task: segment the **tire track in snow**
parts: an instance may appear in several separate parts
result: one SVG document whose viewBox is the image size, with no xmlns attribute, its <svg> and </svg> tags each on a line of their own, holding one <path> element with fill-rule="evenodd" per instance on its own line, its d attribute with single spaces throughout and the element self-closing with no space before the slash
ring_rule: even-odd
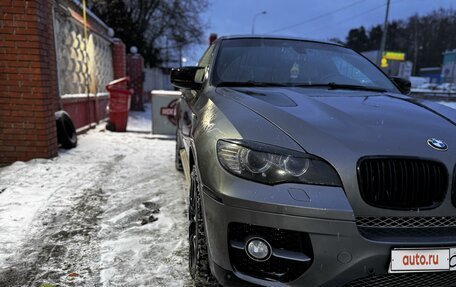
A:
<svg viewBox="0 0 456 287">
<path fill-rule="evenodd" d="M 143 154 L 130 155 L 123 164 L 130 165 L 135 164 L 141 172 L 136 173 L 133 181 L 129 177 L 128 170 L 124 169 L 120 171 L 118 175 L 124 182 L 119 189 L 119 181 L 107 182 L 106 189 L 109 194 L 106 211 L 103 216 L 101 233 L 102 243 L 102 256 L 101 279 L 104 287 L 157 286 L 193 286 L 188 273 L 188 241 L 186 207 L 182 190 L 184 183 L 184 176 L 174 169 L 174 142 L 142 139 L 150 142 Z M 144 202 L 159 207 L 160 212 L 153 215 L 159 220 L 141 226 L 141 218 L 150 214 Z"/>
<path fill-rule="evenodd" d="M 80 195 L 76 190 L 77 196 L 66 201 L 69 205 L 58 213 L 52 212 L 54 205 L 62 206 L 62 195 L 55 194 L 38 218 L 34 222 L 36 233 L 31 235 L 16 258 L 21 258 L 10 268 L 0 274 L 0 286 L 39 286 L 45 283 L 56 284 L 60 286 L 99 286 L 99 242 L 98 237 L 99 221 L 103 212 L 102 207 L 106 201 L 102 186 L 104 179 L 113 173 L 115 165 L 126 157 L 123 155 L 118 155 L 102 165 L 101 171 L 87 176 L 88 179 L 99 179 L 92 182 L 90 188 L 84 187 Z"/>
</svg>

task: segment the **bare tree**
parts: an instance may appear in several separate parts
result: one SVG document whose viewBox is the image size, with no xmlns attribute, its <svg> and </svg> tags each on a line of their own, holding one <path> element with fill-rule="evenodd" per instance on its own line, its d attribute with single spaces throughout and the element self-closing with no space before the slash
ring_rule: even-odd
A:
<svg viewBox="0 0 456 287">
<path fill-rule="evenodd" d="M 180 51 L 185 47 L 192 44 L 201 42 L 203 33 L 206 26 L 201 17 L 201 13 L 207 9 L 208 5 L 208 0 L 92 0 L 90 4 L 93 11 L 111 27 L 115 30 L 117 36 L 125 42 L 127 47 L 136 46 L 145 59 L 147 65 L 152 66 L 157 66 L 165 61 L 168 62 L 170 55 L 174 55 Z"/>
</svg>

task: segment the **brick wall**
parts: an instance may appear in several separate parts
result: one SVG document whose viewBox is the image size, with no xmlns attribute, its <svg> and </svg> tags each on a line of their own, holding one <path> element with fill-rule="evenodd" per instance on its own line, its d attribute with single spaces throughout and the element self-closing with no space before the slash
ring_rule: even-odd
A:
<svg viewBox="0 0 456 287">
<path fill-rule="evenodd" d="M 126 76 L 126 48 L 124 43 L 120 39 L 116 38 L 113 39 L 112 49 L 113 69 L 114 79 L 116 79 L 121 78 Z"/>
<path fill-rule="evenodd" d="M 127 74 L 130 78 L 130 88 L 134 89 L 134 94 L 132 95 L 131 102 L 131 110 L 138 111 L 143 111 L 144 109 L 143 103 L 144 103 L 143 97 L 144 97 L 143 89 L 144 77 L 144 60 L 142 56 L 138 54 L 128 54 L 127 59 Z"/>
<path fill-rule="evenodd" d="M 58 93 L 54 36 L 52 21 L 52 1 L 44 0 L 0 0 L 0 164 L 10 163 L 19 160 L 27 160 L 38 157 L 49 158 L 57 155 L 57 138 L 54 113 L 57 109 Z"/>
</svg>

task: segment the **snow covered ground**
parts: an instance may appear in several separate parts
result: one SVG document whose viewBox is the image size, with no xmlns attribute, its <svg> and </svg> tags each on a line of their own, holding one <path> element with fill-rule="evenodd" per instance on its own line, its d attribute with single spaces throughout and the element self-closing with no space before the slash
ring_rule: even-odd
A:
<svg viewBox="0 0 456 287">
<path fill-rule="evenodd" d="M 127 125 L 127 131 L 137 132 L 150 133 L 152 132 L 152 112 L 151 103 L 149 102 L 150 103 L 145 103 L 144 106 L 145 112 L 141 112 L 131 111 L 129 113 L 129 119 Z"/>
<path fill-rule="evenodd" d="M 28 162 L 17 162 L 0 170 L 0 286 L 41 286 L 46 283 L 58 286 L 192 286 L 187 269 L 187 222 L 183 191 L 185 186 L 183 175 L 174 169 L 174 156 L 175 142 L 155 139 L 145 133 L 111 133 L 100 127 L 79 137 L 78 147 L 70 151 L 60 150 L 58 157 L 50 160 L 39 159 Z M 136 113 L 136 122 L 132 120 L 131 130 L 146 131 L 150 126 L 150 120 L 142 119 L 140 113 Z M 142 115 L 150 119 L 150 112 Z"/>
</svg>

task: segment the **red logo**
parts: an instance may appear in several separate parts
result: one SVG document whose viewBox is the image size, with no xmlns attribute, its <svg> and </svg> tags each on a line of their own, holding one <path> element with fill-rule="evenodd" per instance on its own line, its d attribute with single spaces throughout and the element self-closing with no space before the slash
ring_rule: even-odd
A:
<svg viewBox="0 0 456 287">
<path fill-rule="evenodd" d="M 169 121 L 174 125 L 176 125 L 177 120 L 176 119 L 176 106 L 178 99 L 177 99 L 170 101 L 167 107 L 161 107 L 160 111 L 160 115 L 165 116 L 167 116 Z"/>
<path fill-rule="evenodd" d="M 402 260 L 404 266 L 413 265 L 411 266 L 418 265 L 438 265 L 439 263 L 439 255 L 437 254 L 428 254 L 428 256 L 422 255 L 421 255 L 417 253 L 416 255 L 404 255 Z"/>
</svg>

